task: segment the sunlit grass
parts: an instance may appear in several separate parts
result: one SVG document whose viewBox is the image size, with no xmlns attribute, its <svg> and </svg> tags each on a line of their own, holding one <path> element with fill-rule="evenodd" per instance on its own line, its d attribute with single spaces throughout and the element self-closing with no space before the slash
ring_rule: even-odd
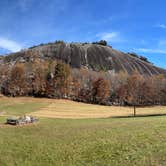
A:
<svg viewBox="0 0 166 166">
<path fill-rule="evenodd" d="M 39 123 L 34 125 L 19 127 L 1 127 L 0 132 L 0 165 L 22 165 L 63 165 L 115 165 L 126 166 L 141 165 L 145 166 L 150 165 L 166 165 L 166 145 L 165 141 L 166 137 L 166 117 L 155 117 L 151 118 L 147 118 L 103 119 L 85 119 L 79 120 L 63 119 L 40 119 Z"/>
<path fill-rule="evenodd" d="M 165 141 L 166 137 L 166 116 L 127 118 L 127 116 L 132 114 L 133 109 L 128 107 L 112 107 L 93 105 L 64 100 L 43 99 L 29 98 L 1 98 L 0 103 L 0 112 L 4 114 L 0 118 L 0 165 L 14 166 L 36 166 L 41 165 L 58 166 L 62 165 L 67 166 L 80 165 L 93 166 L 100 165 L 105 166 L 109 165 L 130 166 L 136 165 L 140 166 L 155 165 L 166 165 L 166 145 Z M 2 124 L 6 121 L 6 116 L 15 115 L 22 115 L 24 114 L 29 114 L 41 116 L 39 122 L 31 125 L 17 126 L 6 126 Z M 137 109 L 137 114 L 154 114 L 165 113 L 166 111 L 165 107 L 150 107 L 146 108 L 141 108 Z M 108 118 L 114 116 L 125 116 L 126 118 Z M 56 119 L 57 117 L 64 119 Z M 50 119 L 45 117 L 51 117 Z"/>
</svg>

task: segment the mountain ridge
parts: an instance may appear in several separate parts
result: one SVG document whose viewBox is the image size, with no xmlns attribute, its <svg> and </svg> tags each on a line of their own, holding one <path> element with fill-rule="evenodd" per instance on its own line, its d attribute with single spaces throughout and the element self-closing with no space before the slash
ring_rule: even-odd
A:
<svg viewBox="0 0 166 166">
<path fill-rule="evenodd" d="M 34 58 L 38 58 L 42 61 L 49 60 L 60 60 L 68 64 L 73 68 L 78 68 L 85 67 L 91 70 L 98 71 L 102 70 L 107 71 L 118 73 L 118 72 L 122 71 L 126 72 L 130 74 L 136 71 L 143 75 L 148 75 L 150 76 L 155 75 L 162 74 L 166 76 L 166 70 L 161 68 L 157 67 L 145 60 L 140 59 L 136 54 L 130 53 L 124 53 L 120 51 L 114 49 L 110 46 L 96 43 L 66 43 L 62 41 L 58 41 L 54 43 L 43 44 L 26 49 L 19 52 L 9 54 L 3 57 L 0 57 L 0 64 L 9 64 L 13 65 L 16 63 L 22 63 L 33 62 Z"/>
</svg>

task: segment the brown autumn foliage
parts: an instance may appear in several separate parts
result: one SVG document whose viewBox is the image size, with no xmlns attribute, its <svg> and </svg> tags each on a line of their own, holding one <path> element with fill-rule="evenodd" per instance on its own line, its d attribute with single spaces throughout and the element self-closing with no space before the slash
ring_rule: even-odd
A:
<svg viewBox="0 0 166 166">
<path fill-rule="evenodd" d="M 39 67 L 38 69 L 37 67 L 34 73 L 35 74 L 30 77 L 31 82 L 30 84 L 32 87 L 31 86 L 32 90 L 32 95 L 34 96 L 38 96 L 40 97 L 45 96 L 46 92 L 46 82 L 45 78 L 44 71 L 43 69 Z"/>
<path fill-rule="evenodd" d="M 61 62 L 58 62 L 56 66 L 55 67 L 54 76 L 55 90 L 56 88 L 55 95 L 59 98 L 64 98 L 65 96 L 65 99 L 68 95 L 70 82 L 70 69 L 69 65 L 65 64 Z"/>
<path fill-rule="evenodd" d="M 7 95 L 15 96 L 19 96 L 26 95 L 29 89 L 28 90 L 28 86 L 26 78 L 26 74 L 24 68 L 24 66 L 22 65 L 16 65 L 16 66 L 12 68 L 9 78 L 4 84 L 3 88 L 2 89 L 3 93 Z"/>
<path fill-rule="evenodd" d="M 16 65 L 12 67 L 6 66 L 1 66 L 0 75 L 0 85 L 1 91 L 4 95 L 15 96 L 27 96 L 27 95 L 40 97 L 59 98 L 66 98 L 74 100 L 81 101 L 89 103 L 104 104 L 108 105 L 112 104 L 121 105 L 153 105 L 166 104 L 166 77 L 162 75 L 149 76 L 145 76 L 141 75 L 137 72 L 130 75 L 124 72 L 115 73 L 105 72 L 96 72 L 85 68 L 77 69 L 71 69 L 68 65 L 61 62 L 53 61 L 43 62 L 37 59 L 34 63 L 33 62 L 16 64 Z M 32 58 L 37 55 L 32 54 Z"/>
<path fill-rule="evenodd" d="M 153 87 L 149 84 L 148 83 L 144 77 L 137 72 L 135 72 L 129 77 L 128 78 L 125 84 L 119 87 L 118 92 L 117 90 L 118 94 L 120 103 L 125 103 L 131 105 L 140 105 L 151 104 L 152 94 L 153 93 L 152 91 Z"/>
<path fill-rule="evenodd" d="M 71 81 L 70 82 L 70 86 L 69 91 L 70 89 L 69 95 L 70 93 L 70 98 L 74 100 L 78 100 L 78 98 L 80 90 L 80 80 L 73 77 Z"/>
<path fill-rule="evenodd" d="M 70 80 L 71 82 L 70 73 L 70 69 L 69 65 L 67 65 L 61 62 L 57 62 L 56 66 L 55 64 L 54 72 L 49 71 L 46 76 L 46 96 L 52 98 L 65 98 L 69 95 L 70 89 Z"/>
<path fill-rule="evenodd" d="M 127 96 L 125 98 L 127 103 L 131 104 L 132 105 L 139 105 L 141 97 L 141 96 L 140 92 L 143 80 L 142 76 L 136 72 L 135 74 L 134 72 L 131 76 L 131 77 L 128 78 L 127 83 L 126 89 L 127 91 Z"/>
<path fill-rule="evenodd" d="M 110 94 L 110 85 L 109 81 L 104 79 L 104 78 L 101 77 L 99 78 L 92 83 L 93 88 L 92 89 L 93 102 L 96 103 L 102 104 L 107 102 L 109 98 Z"/>
</svg>

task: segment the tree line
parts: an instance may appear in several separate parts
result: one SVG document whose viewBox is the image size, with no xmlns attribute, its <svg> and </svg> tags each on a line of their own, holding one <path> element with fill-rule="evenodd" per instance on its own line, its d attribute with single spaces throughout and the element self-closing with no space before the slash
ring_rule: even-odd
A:
<svg viewBox="0 0 166 166">
<path fill-rule="evenodd" d="M 32 96 L 37 97 L 60 98 L 65 98 L 73 100 L 78 101 L 89 103 L 108 105 L 133 105 L 137 106 L 154 105 L 166 105 L 166 78 L 162 75 L 146 76 L 140 75 L 136 70 L 131 76 L 124 72 L 115 73 L 111 73 L 102 71 L 98 72 L 92 71 L 85 68 L 77 69 L 73 69 L 68 65 L 61 62 L 54 61 L 50 61 L 46 62 L 36 61 L 36 62 L 25 64 L 17 64 L 12 67 L 6 66 L 1 66 L 0 73 L 0 85 L 1 93 L 8 96 Z"/>
</svg>

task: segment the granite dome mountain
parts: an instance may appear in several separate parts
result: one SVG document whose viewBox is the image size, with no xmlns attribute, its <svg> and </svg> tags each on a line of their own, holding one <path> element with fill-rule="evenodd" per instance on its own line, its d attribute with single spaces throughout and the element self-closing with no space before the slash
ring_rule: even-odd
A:
<svg viewBox="0 0 166 166">
<path fill-rule="evenodd" d="M 42 44 L 38 46 L 35 46 L 25 50 L 21 50 L 20 52 L 12 53 L 6 56 L 2 56 L 0 59 L 0 64 L 6 64 L 13 65 L 16 63 L 24 63 L 33 62 L 35 58 L 39 58 L 41 61 L 50 60 L 60 60 L 68 64 L 73 68 L 78 68 L 85 67 L 92 70 L 98 71 L 102 70 L 107 71 L 119 73 L 117 72 L 122 71 L 126 72 L 130 74 L 134 72 L 134 71 L 138 71 L 140 74 L 152 76 L 150 75 L 156 75 L 161 74 L 166 75 L 166 70 L 155 66 L 149 62 L 143 57 L 139 57 L 133 53 L 124 53 L 120 51 L 114 49 L 110 46 L 105 45 L 98 43 L 67 43 L 60 41 L 54 43 Z"/>
</svg>

